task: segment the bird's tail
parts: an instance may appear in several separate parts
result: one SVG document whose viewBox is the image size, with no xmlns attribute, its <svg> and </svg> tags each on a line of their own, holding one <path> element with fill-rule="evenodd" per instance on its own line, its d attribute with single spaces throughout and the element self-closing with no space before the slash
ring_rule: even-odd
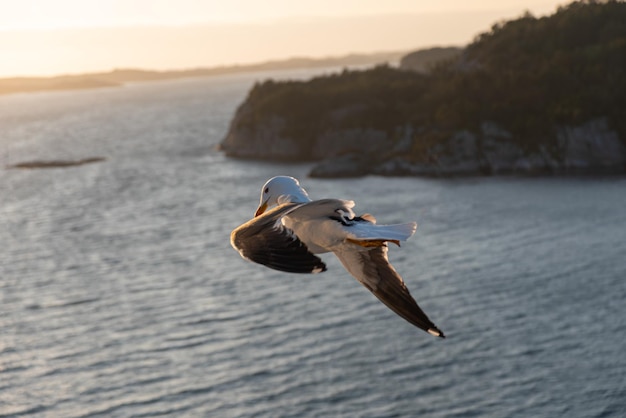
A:
<svg viewBox="0 0 626 418">
<path fill-rule="evenodd" d="M 399 245 L 399 241 L 405 241 L 415 233 L 417 225 L 414 221 L 410 223 L 386 225 L 378 225 L 370 223 L 356 225 L 351 228 L 352 236 L 348 238 L 351 241 L 390 241 Z"/>
</svg>

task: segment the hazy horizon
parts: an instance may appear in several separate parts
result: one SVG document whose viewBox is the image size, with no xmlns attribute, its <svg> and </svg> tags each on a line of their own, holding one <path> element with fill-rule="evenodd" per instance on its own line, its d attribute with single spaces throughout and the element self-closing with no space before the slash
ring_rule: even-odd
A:
<svg viewBox="0 0 626 418">
<path fill-rule="evenodd" d="M 377 52 L 406 51 L 433 46 L 466 45 L 478 34 L 487 30 L 497 21 L 515 18 L 528 11 L 537 16 L 554 13 L 560 1 L 486 1 L 469 4 L 456 0 L 441 1 L 435 5 L 421 1 L 392 0 L 382 4 L 371 1 L 349 1 L 337 6 L 327 1 L 303 2 L 294 5 L 283 0 L 264 2 L 265 9 L 254 2 L 242 0 L 223 5 L 187 0 L 154 3 L 138 0 L 132 2 L 59 0 L 52 5 L 41 2 L 22 4 L 0 0 L 0 5 L 5 12 L 0 18 L 0 77 L 47 76 L 107 71 L 117 68 L 139 68 L 153 70 L 168 70 L 248 64 L 299 57 L 321 58 L 355 53 L 366 54 Z"/>
</svg>

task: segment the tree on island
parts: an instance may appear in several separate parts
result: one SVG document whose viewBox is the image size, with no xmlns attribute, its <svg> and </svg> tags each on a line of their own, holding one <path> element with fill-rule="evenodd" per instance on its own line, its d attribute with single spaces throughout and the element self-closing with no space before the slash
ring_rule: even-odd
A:
<svg viewBox="0 0 626 418">
<path fill-rule="evenodd" d="M 410 127 L 412 146 L 403 158 L 425 162 L 434 146 L 445 145 L 461 131 L 477 135 L 479 144 L 487 123 L 506 133 L 506 140 L 528 154 L 547 151 L 555 160 L 562 157 L 562 143 L 558 133 L 565 127 L 577 127 L 596 120 L 606 121 L 607 129 L 617 134 L 622 144 L 626 146 L 626 4 L 622 1 L 586 1 L 574 2 L 560 7 L 553 15 L 537 18 L 527 12 L 517 19 L 499 22 L 480 35 L 459 54 L 440 62 L 425 73 L 394 68 L 384 65 L 361 71 L 347 71 L 303 81 L 261 82 L 252 88 L 232 123 L 229 135 L 222 143 L 222 148 L 230 155 L 237 156 L 243 135 L 248 143 L 256 141 L 254 133 L 266 129 L 268 121 L 274 120 L 273 133 L 294 146 L 300 159 L 320 159 L 313 150 L 330 131 L 383 131 L 387 150 L 406 135 L 406 127 Z"/>
</svg>

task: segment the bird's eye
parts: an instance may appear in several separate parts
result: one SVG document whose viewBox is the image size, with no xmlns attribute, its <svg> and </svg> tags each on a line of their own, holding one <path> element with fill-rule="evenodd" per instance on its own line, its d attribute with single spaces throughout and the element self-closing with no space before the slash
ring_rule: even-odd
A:
<svg viewBox="0 0 626 418">
<path fill-rule="evenodd" d="M 268 194 L 267 193 L 269 192 L 269 188 L 265 188 L 264 193 Z"/>
</svg>

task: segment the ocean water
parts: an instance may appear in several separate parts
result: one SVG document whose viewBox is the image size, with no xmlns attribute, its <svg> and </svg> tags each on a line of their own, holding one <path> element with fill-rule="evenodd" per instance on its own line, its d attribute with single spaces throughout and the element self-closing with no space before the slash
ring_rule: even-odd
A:
<svg viewBox="0 0 626 418">
<path fill-rule="evenodd" d="M 254 81 L 268 77 L 307 77 L 309 72 L 252 74 L 132 85 L 122 88 L 0 96 L 0 417 L 622 417 L 626 415 L 626 178 L 479 178 L 450 180 L 369 177 L 345 180 L 306 179 L 308 165 L 280 165 L 227 159 L 212 147 L 225 135 L 230 118 Z M 390 258 L 421 307 L 449 338 L 435 339 L 396 316 L 349 276 L 331 255 L 325 257 L 329 270 L 321 275 L 288 275 L 245 261 L 229 246 L 229 231 L 253 215 L 263 181 L 277 173 L 298 176 L 311 196 L 354 199 L 357 211 L 373 213 L 381 223 L 418 221 L 418 233 L 401 248 L 390 248 Z M 40 170 L 7 169 L 3 167 L 26 160 L 83 158 L 102 155 L 107 161 L 83 166 Z"/>
</svg>

